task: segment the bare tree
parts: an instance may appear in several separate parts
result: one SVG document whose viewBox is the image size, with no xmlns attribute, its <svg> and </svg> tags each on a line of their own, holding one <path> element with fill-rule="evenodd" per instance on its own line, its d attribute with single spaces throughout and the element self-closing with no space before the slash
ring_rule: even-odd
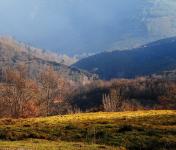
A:
<svg viewBox="0 0 176 150">
<path fill-rule="evenodd" d="M 63 100 L 63 94 L 65 83 L 63 79 L 58 75 L 58 72 L 54 71 L 53 68 L 49 67 L 48 67 L 40 73 L 40 81 L 42 88 L 42 102 L 46 108 L 46 110 L 44 107 L 45 112 L 47 116 L 52 114 L 52 109 L 54 104 L 57 103 L 62 102 Z"/>
<path fill-rule="evenodd" d="M 104 94 L 103 97 L 103 101 L 102 99 L 103 106 L 105 111 L 110 112 L 120 111 L 121 101 L 122 100 L 121 96 L 120 96 L 118 91 L 114 89 L 112 89 L 111 88 L 110 93 L 109 95 Z"/>
<path fill-rule="evenodd" d="M 34 86 L 35 82 L 30 80 L 26 78 L 26 70 L 25 66 L 18 66 L 17 69 L 11 68 L 6 69 L 5 74 L 6 83 L 4 85 L 3 89 L 3 93 L 4 105 L 8 106 L 8 110 L 10 111 L 11 116 L 17 118 L 22 117 L 25 111 L 25 106 L 28 102 L 33 100 L 36 99 L 37 92 L 35 87 L 34 89 Z M 31 83 L 34 83 L 33 85 Z"/>
</svg>

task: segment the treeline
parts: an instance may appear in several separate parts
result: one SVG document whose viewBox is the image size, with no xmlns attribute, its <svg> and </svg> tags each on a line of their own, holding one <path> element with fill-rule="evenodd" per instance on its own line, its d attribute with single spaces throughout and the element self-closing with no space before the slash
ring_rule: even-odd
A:
<svg viewBox="0 0 176 150">
<path fill-rule="evenodd" d="M 47 66 L 44 70 L 39 72 L 35 78 L 31 79 L 28 73 L 28 67 L 24 65 L 20 65 L 16 67 L 3 68 L 1 71 L 0 95 L 0 117 L 11 117 L 15 118 L 24 117 L 29 117 L 46 116 L 58 114 L 62 114 L 69 113 L 71 107 L 68 102 L 69 93 L 71 90 L 68 82 L 60 76 L 57 72 L 53 70 L 53 68 Z"/>
<path fill-rule="evenodd" d="M 169 81 L 161 77 L 144 77 L 138 78 L 131 80 L 127 80 L 123 79 L 119 80 L 103 81 L 99 80 L 86 85 L 79 85 L 71 81 L 67 80 L 58 74 L 52 67 L 46 66 L 45 69 L 38 71 L 39 72 L 34 74 L 36 75 L 31 77 L 31 71 L 29 74 L 29 67 L 25 65 L 19 65 L 16 67 L 7 67 L 0 70 L 0 117 L 14 117 L 12 118 L 28 117 L 49 116 L 53 115 L 73 113 L 82 112 L 89 112 L 104 111 L 108 112 L 113 111 L 132 111 L 144 109 L 176 109 L 176 80 Z"/>
<path fill-rule="evenodd" d="M 124 79 L 120 80 L 102 81 L 98 81 L 83 87 L 74 92 L 76 93 L 72 100 L 72 104 L 75 105 L 77 104 L 79 108 L 80 108 L 84 111 L 129 111 L 145 109 L 176 109 L 176 81 L 172 80 L 172 81 L 164 79 L 165 78 L 159 77 L 141 77 L 131 80 L 126 80 Z"/>
</svg>

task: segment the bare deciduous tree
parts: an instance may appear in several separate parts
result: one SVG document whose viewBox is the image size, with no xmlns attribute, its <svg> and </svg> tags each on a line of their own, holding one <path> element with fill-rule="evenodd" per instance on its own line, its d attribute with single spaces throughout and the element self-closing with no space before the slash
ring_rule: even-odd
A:
<svg viewBox="0 0 176 150">
<path fill-rule="evenodd" d="M 6 83 L 4 84 L 2 94 L 3 92 L 4 105 L 8 106 L 8 110 L 10 111 L 11 116 L 17 118 L 22 117 L 26 110 L 25 111 L 25 106 L 28 102 L 33 100 L 36 99 L 37 92 L 36 91 L 37 89 L 33 87 L 31 83 L 33 83 L 36 85 L 34 81 L 29 81 L 31 80 L 26 79 L 26 70 L 25 66 L 18 66 L 18 69 L 10 68 L 6 69 L 5 74 Z"/>
<path fill-rule="evenodd" d="M 103 95 L 103 101 L 102 99 L 104 109 L 105 111 L 110 112 L 120 111 L 121 101 L 122 100 L 120 95 L 119 94 L 117 90 L 113 89 L 111 91 L 110 89 L 110 94 L 108 95 L 104 94 L 106 95 Z"/>
<path fill-rule="evenodd" d="M 48 67 L 45 70 L 40 73 L 40 81 L 42 88 L 42 103 L 46 106 L 46 110 L 44 107 L 45 112 L 47 116 L 52 114 L 52 110 L 54 103 L 58 103 L 63 101 L 63 96 L 65 83 L 63 79 L 59 76 L 57 72 L 52 69 L 54 68 Z"/>
</svg>

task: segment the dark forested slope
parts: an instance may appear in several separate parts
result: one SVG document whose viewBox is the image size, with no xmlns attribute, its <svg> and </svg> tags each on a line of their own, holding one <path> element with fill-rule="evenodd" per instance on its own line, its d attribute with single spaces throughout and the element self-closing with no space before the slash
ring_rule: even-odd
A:
<svg viewBox="0 0 176 150">
<path fill-rule="evenodd" d="M 171 70 L 176 68 L 176 37 L 172 38 L 170 38 L 151 43 L 135 49 L 123 51 L 104 52 L 81 60 L 74 64 L 73 66 L 93 72 L 98 74 L 102 79 L 123 78 L 133 78 L 137 76 L 141 76 L 148 75 L 155 73 L 159 73 L 166 70 Z"/>
</svg>

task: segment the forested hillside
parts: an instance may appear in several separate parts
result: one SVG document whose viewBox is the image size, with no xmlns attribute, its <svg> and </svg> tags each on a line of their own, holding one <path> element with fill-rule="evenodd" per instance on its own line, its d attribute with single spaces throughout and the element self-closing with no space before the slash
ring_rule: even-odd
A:
<svg viewBox="0 0 176 150">
<path fill-rule="evenodd" d="M 34 48 L 24 44 L 22 44 L 10 38 L 0 38 L 0 73 L 2 74 L 5 69 L 9 67 L 16 67 L 19 65 L 25 65 L 28 69 L 28 74 L 31 78 L 35 78 L 38 72 L 45 69 L 45 67 L 52 67 L 56 71 L 63 77 L 69 80 L 71 80 L 75 82 L 79 82 L 80 84 L 88 82 L 97 78 L 97 76 L 82 70 L 74 68 L 75 67 L 70 67 L 61 63 L 58 63 L 60 59 L 58 57 L 60 56 L 55 55 L 52 53 L 47 53 L 43 52 L 43 54 L 41 49 Z"/>
<path fill-rule="evenodd" d="M 163 71 L 169 70 L 176 69 L 176 37 L 172 38 L 166 39 L 151 43 L 135 49 L 123 51 L 119 51 L 107 52 L 102 53 L 83 59 L 79 61 L 75 64 L 73 66 L 95 73 L 96 73 L 103 79 L 124 78 L 134 78 L 140 76 L 150 75 L 155 73 L 159 73 Z"/>
</svg>

